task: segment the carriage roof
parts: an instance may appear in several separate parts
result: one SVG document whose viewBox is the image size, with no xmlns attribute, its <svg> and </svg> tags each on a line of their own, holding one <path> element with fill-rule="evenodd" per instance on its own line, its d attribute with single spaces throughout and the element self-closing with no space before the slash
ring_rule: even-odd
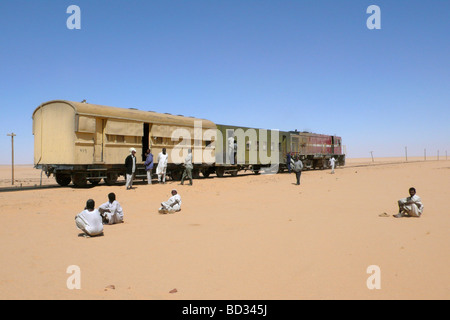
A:
<svg viewBox="0 0 450 320">
<path fill-rule="evenodd" d="M 99 105 L 88 103 L 68 101 L 66 100 L 53 100 L 41 104 L 33 113 L 33 117 L 38 110 L 46 105 L 57 103 L 63 103 L 72 107 L 77 115 L 90 116 L 136 121 L 152 123 L 173 125 L 194 126 L 194 121 L 202 121 L 202 128 L 216 128 L 216 126 L 213 122 L 209 120 L 179 115 L 175 115 L 164 113 L 160 113 L 152 111 L 145 111 L 132 108 L 122 108 Z"/>
</svg>

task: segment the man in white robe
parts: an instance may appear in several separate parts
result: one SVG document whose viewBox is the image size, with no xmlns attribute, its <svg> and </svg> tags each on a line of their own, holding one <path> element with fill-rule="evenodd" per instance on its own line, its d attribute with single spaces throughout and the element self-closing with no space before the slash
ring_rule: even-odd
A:
<svg viewBox="0 0 450 320">
<path fill-rule="evenodd" d="M 107 224 L 110 225 L 123 222 L 123 210 L 120 204 L 116 199 L 115 193 L 109 193 L 108 195 L 108 199 L 109 201 L 103 204 L 99 207 L 99 211 L 103 218 L 103 224 Z"/>
<path fill-rule="evenodd" d="M 162 152 L 159 153 L 157 159 L 158 165 L 156 171 L 156 172 L 158 176 L 158 182 L 161 183 L 165 183 L 166 176 L 166 172 L 168 160 L 168 155 L 165 148 L 164 149 L 163 147 Z"/>
<path fill-rule="evenodd" d="M 178 195 L 177 190 L 173 189 L 171 193 L 173 195 L 166 201 L 161 203 L 161 207 L 159 209 L 159 213 L 173 213 L 177 212 L 181 210 L 181 198 L 179 194 Z"/>
<path fill-rule="evenodd" d="M 234 164 L 234 155 L 235 151 L 234 138 L 235 137 L 231 136 L 228 139 L 228 153 L 230 164 Z"/>
<path fill-rule="evenodd" d="M 332 157 L 329 159 L 329 163 L 332 170 L 331 169 L 331 174 L 334 174 L 335 172 L 335 161 L 336 161 L 334 157 Z"/>
<path fill-rule="evenodd" d="M 101 235 L 103 234 L 103 227 L 102 218 L 99 211 L 95 207 L 95 203 L 93 199 L 89 199 L 86 204 L 85 210 L 78 214 L 75 218 L 76 225 L 78 229 L 82 230 L 86 235 L 91 237 Z"/>
<path fill-rule="evenodd" d="M 416 191 L 413 187 L 409 189 L 409 191 L 410 197 L 405 198 L 398 200 L 399 211 L 397 215 L 394 215 L 394 217 L 398 218 L 406 216 L 413 217 L 420 217 L 423 212 L 424 206 L 421 201 L 420 197 L 416 195 Z"/>
</svg>

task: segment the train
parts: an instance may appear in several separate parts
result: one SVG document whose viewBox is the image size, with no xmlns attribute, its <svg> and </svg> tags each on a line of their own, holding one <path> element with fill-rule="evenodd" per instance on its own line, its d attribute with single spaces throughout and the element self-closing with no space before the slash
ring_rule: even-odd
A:
<svg viewBox="0 0 450 320">
<path fill-rule="evenodd" d="M 125 168 L 124 161 L 131 147 L 137 150 L 137 164 L 135 179 L 147 180 L 144 163 L 146 150 L 151 149 L 156 163 L 157 156 L 164 148 L 169 156 L 167 168 L 167 176 L 174 180 L 180 180 L 183 170 L 183 160 L 188 148 L 193 154 L 193 178 L 208 177 L 212 174 L 221 177 L 228 175 L 235 176 L 242 170 L 259 174 L 263 172 L 279 173 L 287 170 L 287 155 L 301 158 L 306 169 L 320 169 L 327 168 L 329 158 L 334 157 L 338 166 L 345 166 L 345 155 L 342 144 L 342 138 L 338 136 L 295 131 L 284 131 L 218 124 L 209 120 L 189 116 L 140 110 L 135 108 L 123 108 L 63 100 L 53 100 L 40 104 L 32 113 L 34 142 L 34 167 L 43 171 L 49 178 L 52 174 L 60 186 L 66 186 L 71 183 L 77 187 L 99 184 L 102 180 L 108 185 L 114 185 L 121 176 L 125 176 Z M 154 177 L 157 162 L 152 173 Z"/>
</svg>

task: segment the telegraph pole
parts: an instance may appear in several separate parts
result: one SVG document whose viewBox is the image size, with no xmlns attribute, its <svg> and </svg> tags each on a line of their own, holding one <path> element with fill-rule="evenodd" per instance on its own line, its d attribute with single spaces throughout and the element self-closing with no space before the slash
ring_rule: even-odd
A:
<svg viewBox="0 0 450 320">
<path fill-rule="evenodd" d="M 7 136 L 11 136 L 12 148 L 12 185 L 14 185 L 14 136 L 16 136 L 16 134 L 12 133 L 11 134 L 7 134 Z"/>
</svg>

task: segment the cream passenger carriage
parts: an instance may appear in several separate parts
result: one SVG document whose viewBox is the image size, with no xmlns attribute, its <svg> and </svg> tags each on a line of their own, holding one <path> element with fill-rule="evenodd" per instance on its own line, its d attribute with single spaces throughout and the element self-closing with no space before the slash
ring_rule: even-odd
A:
<svg viewBox="0 0 450 320">
<path fill-rule="evenodd" d="M 137 149 L 138 167 L 137 177 L 145 177 L 143 162 L 147 148 L 151 148 L 156 163 L 157 154 L 165 147 L 169 156 L 168 171 L 175 176 L 180 175 L 181 170 L 179 162 L 171 158 L 172 150 L 181 142 L 171 139 L 174 130 L 183 129 L 192 137 L 191 141 L 185 141 L 186 146 L 204 149 L 210 141 L 203 141 L 202 137 L 208 129 L 216 130 L 216 126 L 212 121 L 190 117 L 178 116 L 134 109 L 112 107 L 61 100 L 54 100 L 42 104 L 33 112 L 34 156 L 35 167 L 44 170 L 48 176 L 53 174 L 60 185 L 66 186 L 72 181 L 75 186 L 85 186 L 88 181 L 93 184 L 98 184 L 103 178 L 107 184 L 114 184 L 120 175 L 124 175 L 124 161 L 131 147 Z M 196 171 L 203 171 L 209 174 L 212 164 L 201 163 L 195 167 Z M 194 139 L 200 137 L 199 141 Z"/>
</svg>

